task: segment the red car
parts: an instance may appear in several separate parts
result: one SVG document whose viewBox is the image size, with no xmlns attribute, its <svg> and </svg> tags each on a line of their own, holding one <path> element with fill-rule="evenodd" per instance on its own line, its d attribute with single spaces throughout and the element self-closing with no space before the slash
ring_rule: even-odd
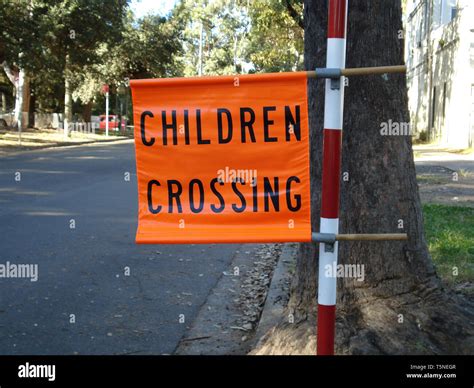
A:
<svg viewBox="0 0 474 388">
<path fill-rule="evenodd" d="M 111 130 L 112 129 L 117 131 L 118 129 L 118 119 L 117 115 L 109 115 L 109 130 Z M 106 115 L 101 115 L 99 116 L 100 120 L 100 124 L 99 128 L 105 130 L 106 128 Z"/>
</svg>

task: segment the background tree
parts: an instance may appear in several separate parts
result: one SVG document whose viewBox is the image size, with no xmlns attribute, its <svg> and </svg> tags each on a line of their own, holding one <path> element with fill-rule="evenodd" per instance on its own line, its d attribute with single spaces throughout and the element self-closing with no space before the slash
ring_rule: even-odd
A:
<svg viewBox="0 0 474 388">
<path fill-rule="evenodd" d="M 28 73 L 34 66 L 35 61 L 37 61 L 38 47 L 36 28 L 38 27 L 36 21 L 31 12 L 34 2 L 28 2 L 24 0 L 17 0 L 7 1 L 1 0 L 0 5 L 0 25 L 2 28 L 0 31 L 0 63 L 8 79 L 14 88 L 15 94 L 15 102 L 13 122 L 14 126 L 26 127 L 28 123 L 27 117 L 23 117 L 23 113 L 30 111 L 30 78 Z"/>
<path fill-rule="evenodd" d="M 72 119 L 72 93 L 74 88 L 73 81 L 73 75 L 81 70 L 86 66 L 101 60 L 98 56 L 97 47 L 102 43 L 111 43 L 120 42 L 123 21 L 127 4 L 126 0 L 68 0 L 64 1 L 52 0 L 37 0 L 33 11 L 40 16 L 39 30 L 41 35 L 44 56 L 55 59 L 58 66 L 62 69 L 64 84 L 64 124 L 65 134 L 68 134 L 67 128 Z"/>
<path fill-rule="evenodd" d="M 257 72 L 273 72 L 297 70 L 303 68 L 303 47 L 302 2 L 297 0 L 274 1 L 266 0 L 256 0 L 251 2 L 246 0 L 203 0 L 195 1 L 183 0 L 180 4 L 180 18 L 184 21 L 185 25 L 183 36 L 183 55 L 181 59 L 184 66 L 184 75 L 189 76 L 198 75 L 201 70 L 203 74 L 210 75 Z"/>
<path fill-rule="evenodd" d="M 285 1 L 257 0 L 253 2 L 249 8 L 249 15 L 251 23 L 251 29 L 248 38 L 248 45 L 246 51 L 246 57 L 247 61 L 253 64 L 256 72 L 273 72 L 302 70 L 304 54 L 303 39 L 304 32 L 303 25 L 302 16 L 303 5 L 301 1 Z"/>
<path fill-rule="evenodd" d="M 13 82 L 18 75 L 21 69 L 27 70 L 35 87 L 35 98 L 41 111 L 50 112 L 64 109 L 66 122 L 71 120 L 73 103 L 77 106 L 84 105 L 83 114 L 85 118 L 89 118 L 93 103 L 100 100 L 100 88 L 103 83 L 111 83 L 113 92 L 118 84 L 123 84 L 126 78 L 170 77 L 183 74 L 181 62 L 176 59 L 181 52 L 182 27 L 180 13 L 182 7 L 178 4 L 168 17 L 149 15 L 137 21 L 124 0 L 93 1 L 73 0 L 64 1 L 48 0 L 14 0 L 6 7 L 1 9 L 0 20 L 4 27 L 0 42 L 0 58 Z"/>
<path fill-rule="evenodd" d="M 211 75 L 239 73 L 243 72 L 243 57 L 249 25 L 248 11 L 249 6 L 247 1 L 231 0 L 200 0 L 196 1 L 184 0 L 179 5 L 179 17 L 184 24 L 183 37 L 183 54 L 181 59 L 185 76 L 195 76 L 200 74 Z"/>
<path fill-rule="evenodd" d="M 359 242 L 339 244 L 339 259 L 342 264 L 363 264 L 365 268 L 365 281 L 346 278 L 338 280 L 336 352 L 354 354 L 410 354 L 423 353 L 462 354 L 471 352 L 474 347 L 474 305 L 470 300 L 445 288 L 436 274 L 424 237 L 423 221 L 410 136 L 380 136 L 380 125 L 390 119 L 396 122 L 409 122 L 406 81 L 403 75 L 352 77 L 346 91 L 344 122 L 342 171 L 349 173 L 349 181 L 341 181 L 340 232 L 345 233 L 374 233 L 407 232 L 409 237 L 408 242 Z M 402 27 L 401 2 L 384 2 L 360 0 L 350 0 L 347 57 L 347 67 L 394 65 L 403 63 L 403 40 L 398 37 Z M 281 352 L 314 354 L 316 350 L 315 337 L 316 332 L 318 247 L 314 244 L 303 244 L 300 250 L 292 290 L 290 306 L 296 316 L 296 325 L 282 323 L 269 343 L 262 348 L 261 352 Z M 311 134 L 312 222 L 314 230 L 319 230 L 319 222 L 324 88 L 324 82 L 309 79 L 309 106 Z M 305 68 L 325 67 L 326 54 L 327 3 L 306 0 L 304 6 L 305 42 Z M 404 228 L 398 230 L 401 220 Z"/>
<path fill-rule="evenodd" d="M 177 59 L 181 52 L 181 27 L 179 19 L 175 16 L 176 8 L 168 18 L 155 15 L 148 15 L 139 20 L 135 20 L 130 10 L 127 14 L 121 33 L 121 42 L 111 44 L 107 42 L 99 44 L 96 49 L 96 56 L 99 60 L 91 64 L 84 66 L 81 70 L 73 74 L 73 82 L 76 86 L 72 95 L 73 99 L 81 101 L 84 105 L 83 116 L 84 121 L 90 121 L 92 105 L 97 102 L 102 102 L 102 98 L 100 93 L 101 87 L 104 83 L 110 84 L 114 94 L 120 85 L 126 86 L 127 79 L 140 78 L 150 78 L 178 76 L 182 74 L 182 65 Z"/>
</svg>

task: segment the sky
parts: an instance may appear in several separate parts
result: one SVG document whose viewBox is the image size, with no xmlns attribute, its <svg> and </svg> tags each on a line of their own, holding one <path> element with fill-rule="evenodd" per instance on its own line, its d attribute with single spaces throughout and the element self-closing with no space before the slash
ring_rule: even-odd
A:
<svg viewBox="0 0 474 388">
<path fill-rule="evenodd" d="M 131 0 L 130 6 L 136 17 L 140 18 L 145 15 L 150 13 L 153 14 L 166 15 L 173 7 L 178 0 Z"/>
</svg>

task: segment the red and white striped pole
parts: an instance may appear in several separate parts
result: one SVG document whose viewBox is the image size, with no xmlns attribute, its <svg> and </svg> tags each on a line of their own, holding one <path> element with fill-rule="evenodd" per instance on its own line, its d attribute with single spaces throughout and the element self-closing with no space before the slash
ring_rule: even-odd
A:
<svg viewBox="0 0 474 388">
<path fill-rule="evenodd" d="M 324 117 L 323 150 L 322 189 L 321 208 L 320 232 L 338 234 L 339 218 L 339 200 L 342 138 L 344 92 L 344 77 L 340 77 L 339 84 L 333 80 L 327 78 L 325 89 L 325 106 Z M 335 312 L 337 279 L 334 272 L 330 276 L 326 276 L 327 264 L 333 268 L 337 265 L 338 251 L 338 244 L 336 241 L 331 252 L 331 245 L 320 243 L 319 268 L 318 303 L 317 350 L 317 355 L 334 355 L 335 326 Z M 345 69 L 347 16 L 348 0 L 329 0 L 328 22 L 327 57 L 326 68 Z"/>
</svg>

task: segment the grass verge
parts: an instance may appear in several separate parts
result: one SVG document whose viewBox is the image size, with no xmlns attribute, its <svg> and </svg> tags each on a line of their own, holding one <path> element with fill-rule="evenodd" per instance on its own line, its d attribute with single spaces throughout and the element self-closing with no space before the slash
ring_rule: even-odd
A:
<svg viewBox="0 0 474 388">
<path fill-rule="evenodd" d="M 452 206 L 433 204 L 425 204 L 423 207 L 425 232 L 430 252 L 439 275 L 446 281 L 450 283 L 474 282 L 474 208 Z"/>
</svg>

